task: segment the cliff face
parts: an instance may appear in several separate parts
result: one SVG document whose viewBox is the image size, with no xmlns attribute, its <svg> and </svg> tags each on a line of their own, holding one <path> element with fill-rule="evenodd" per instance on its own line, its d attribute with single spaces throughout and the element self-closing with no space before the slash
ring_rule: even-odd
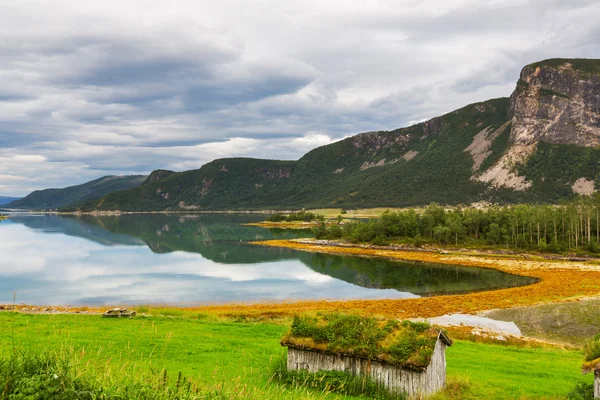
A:
<svg viewBox="0 0 600 400">
<path fill-rule="evenodd" d="M 572 144 L 580 146 L 600 146 L 600 71 L 596 71 L 597 60 L 567 60 L 553 59 L 526 66 L 521 73 L 517 88 L 511 97 L 512 121 L 511 143 L 518 145 L 530 145 L 540 141 L 555 144 Z"/>
<path fill-rule="evenodd" d="M 526 191 L 536 185 L 535 178 L 522 172 L 533 157 L 541 158 L 540 142 L 546 145 L 572 145 L 582 148 L 597 148 L 600 144 L 600 62 L 596 60 L 574 59 L 551 59 L 529 65 L 523 68 L 515 90 L 509 99 L 509 117 L 511 128 L 508 147 L 500 158 L 495 164 L 479 175 L 474 175 L 472 179 L 485 183 L 495 188 L 503 187 L 517 191 Z M 596 178 L 591 171 L 581 170 L 561 179 L 561 185 L 572 188 L 573 193 L 588 194 L 593 193 Z M 590 156 L 580 152 L 577 160 L 572 154 L 570 162 L 584 164 L 589 162 Z M 562 149 L 557 148 L 553 153 L 559 164 L 565 164 L 566 156 L 561 159 L 558 154 Z M 548 171 L 538 171 L 541 179 L 536 186 L 543 186 Z M 585 182 L 585 189 L 581 188 L 581 182 Z M 559 167 L 569 169 L 567 164 Z"/>
</svg>

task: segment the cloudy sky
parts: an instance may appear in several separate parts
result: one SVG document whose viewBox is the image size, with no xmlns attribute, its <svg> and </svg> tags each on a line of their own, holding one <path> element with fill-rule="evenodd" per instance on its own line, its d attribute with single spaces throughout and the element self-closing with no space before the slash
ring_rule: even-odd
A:
<svg viewBox="0 0 600 400">
<path fill-rule="evenodd" d="M 393 129 L 433 117 L 473 102 L 510 95 L 522 65 L 549 57 L 600 57 L 600 3 L 596 0 L 403 0 L 399 1 L 297 0 L 226 0 L 214 1 L 90 0 L 54 1 L 0 0 L 0 195 L 24 195 L 35 189 L 77 184 L 108 174 L 147 173 L 156 168 L 179 170 L 194 169 L 215 158 L 237 156 L 295 159 L 310 149 L 362 131 Z"/>
</svg>

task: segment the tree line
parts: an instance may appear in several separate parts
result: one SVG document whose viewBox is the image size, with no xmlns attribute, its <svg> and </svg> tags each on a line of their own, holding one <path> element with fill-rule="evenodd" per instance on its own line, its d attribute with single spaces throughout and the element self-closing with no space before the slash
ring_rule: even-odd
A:
<svg viewBox="0 0 600 400">
<path fill-rule="evenodd" d="M 483 245 L 508 248 L 560 252 L 576 250 L 590 251 L 596 253 L 600 252 L 600 194 L 592 197 L 581 197 L 571 202 L 559 205 L 526 205 L 494 206 L 483 209 L 471 207 L 459 207 L 448 209 L 434 203 L 421 210 L 412 209 L 394 212 L 387 211 L 379 218 L 338 224 L 328 227 L 323 223 L 314 229 L 317 238 L 342 239 L 355 243 L 369 243 L 377 245 L 386 245 L 391 243 L 414 244 L 435 243 L 443 245 Z"/>
<path fill-rule="evenodd" d="M 324 216 L 319 214 L 313 213 L 302 210 L 295 213 L 288 214 L 276 213 L 271 215 L 268 219 L 268 221 L 273 222 L 293 222 L 298 221 L 309 222 L 317 220 L 322 221 L 324 220 Z"/>
</svg>

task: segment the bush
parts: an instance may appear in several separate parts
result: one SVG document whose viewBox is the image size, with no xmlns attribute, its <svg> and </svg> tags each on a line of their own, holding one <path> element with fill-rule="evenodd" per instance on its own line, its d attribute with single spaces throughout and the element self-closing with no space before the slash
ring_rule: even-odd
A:
<svg viewBox="0 0 600 400">
<path fill-rule="evenodd" d="M 12 356 L 0 359 L 0 386 L 2 390 L 1 399 L 22 400 L 97 400 L 115 399 L 178 400 L 199 398 L 199 391 L 195 383 L 179 374 L 172 378 L 168 377 L 166 369 L 155 373 L 141 371 L 133 366 L 124 366 L 113 369 L 107 364 L 96 365 L 88 360 L 82 352 L 76 352 L 72 349 L 63 349 L 59 352 L 50 352 L 36 353 L 15 351 Z M 210 394 L 206 398 L 219 398 L 218 393 Z"/>
<path fill-rule="evenodd" d="M 592 339 L 587 342 L 584 348 L 585 360 L 587 362 L 595 360 L 600 358 L 600 333 Z"/>
<path fill-rule="evenodd" d="M 328 237 L 328 231 L 326 226 L 324 222 L 320 222 L 317 226 L 313 228 L 313 232 L 314 236 L 318 239 L 322 239 Z"/>
<path fill-rule="evenodd" d="M 309 222 L 317 220 L 322 221 L 324 220 L 324 216 L 322 215 L 309 212 L 303 210 L 296 213 L 292 213 L 286 216 L 286 215 L 280 213 L 272 214 L 268 219 L 269 221 L 274 222 L 284 222 L 282 221 L 291 222 L 298 221 Z"/>
<path fill-rule="evenodd" d="M 371 242 L 373 245 L 378 246 L 386 246 L 390 244 L 390 240 L 384 236 L 380 234 L 381 235 L 377 235 Z"/>
<path fill-rule="evenodd" d="M 334 225 L 328 230 L 327 237 L 331 239 L 337 239 L 342 238 L 343 234 L 342 230 L 338 225 Z"/>
<path fill-rule="evenodd" d="M 268 219 L 269 221 L 274 222 L 280 222 L 285 220 L 286 219 L 285 215 L 284 215 L 280 213 L 274 213 L 276 214 L 272 214 Z"/>
<path fill-rule="evenodd" d="M 594 400 L 594 389 L 593 384 L 583 382 L 579 382 L 571 392 L 567 396 L 567 400 Z"/>
<path fill-rule="evenodd" d="M 588 251 L 590 251 L 592 253 L 600 253 L 600 245 L 596 242 L 592 241 L 588 246 Z"/>
</svg>

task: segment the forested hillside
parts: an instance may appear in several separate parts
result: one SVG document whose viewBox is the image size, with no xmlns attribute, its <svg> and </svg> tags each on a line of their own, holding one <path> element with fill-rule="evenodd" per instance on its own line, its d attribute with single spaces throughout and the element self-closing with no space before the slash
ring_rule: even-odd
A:
<svg viewBox="0 0 600 400">
<path fill-rule="evenodd" d="M 437 118 L 405 128 L 388 131 L 363 133 L 332 144 L 314 149 L 297 161 L 285 161 L 236 158 L 215 160 L 196 170 L 183 172 L 155 171 L 144 184 L 132 190 L 109 194 L 102 199 L 69 209 L 83 211 L 106 210 L 110 211 L 284 209 L 328 207 L 397 207 L 428 204 L 435 201 L 444 204 L 467 204 L 480 201 L 499 203 L 522 202 L 555 202 L 594 193 L 600 176 L 600 61 L 553 59 L 526 66 L 523 70 L 511 97 L 495 99 L 470 105 Z"/>
<path fill-rule="evenodd" d="M 17 200 L 21 199 L 17 197 L 12 197 L 0 196 L 0 206 L 3 205 L 10 203 L 16 200 Z"/>
<path fill-rule="evenodd" d="M 143 185 L 133 190 L 110 194 L 97 202 L 89 203 L 79 209 L 84 211 L 103 210 L 139 211 L 173 209 L 235 209 L 268 208 L 278 209 L 327 206 L 344 207 L 426 204 L 433 200 L 448 203 L 477 201 L 488 188 L 485 184 L 471 180 L 473 160 L 471 155 L 464 151 L 470 144 L 476 134 L 486 128 L 495 131 L 507 121 L 508 98 L 503 98 L 471 105 L 431 121 L 392 131 L 365 133 L 313 150 L 297 161 L 281 161 L 240 158 L 215 160 L 196 170 L 170 174 L 162 179 L 150 179 Z M 489 157 L 497 158 L 506 145 L 506 138 L 500 137 Z"/>
<path fill-rule="evenodd" d="M 24 198 L 19 200 L 13 201 L 6 205 L 6 208 L 19 209 L 57 209 L 69 205 L 75 205 L 99 198 L 109 193 L 121 190 L 128 189 L 141 185 L 147 177 L 139 175 L 133 176 L 106 176 L 83 184 L 60 189 L 48 189 L 35 191 Z"/>
</svg>

